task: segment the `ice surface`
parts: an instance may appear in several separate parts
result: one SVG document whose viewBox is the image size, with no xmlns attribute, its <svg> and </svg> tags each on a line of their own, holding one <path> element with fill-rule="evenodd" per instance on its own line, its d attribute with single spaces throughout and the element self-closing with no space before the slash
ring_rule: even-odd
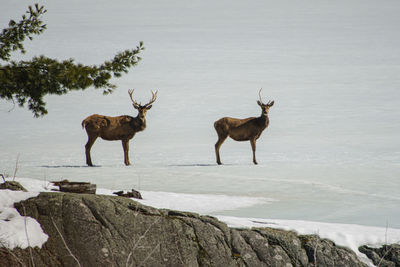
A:
<svg viewBox="0 0 400 267">
<path fill-rule="evenodd" d="M 400 140 L 398 136 L 400 129 L 400 34 L 400 1 L 379 2 L 371 0 L 293 2 L 288 0 L 251 3 L 242 1 L 121 1 L 114 3 L 105 0 L 69 1 L 42 1 L 48 10 L 44 18 L 48 28 L 44 33 L 26 44 L 27 54 L 22 56 L 15 54 L 14 60 L 42 54 L 61 59 L 74 58 L 78 62 L 95 65 L 113 57 L 116 52 L 135 47 L 142 40 L 146 48 L 141 63 L 116 82 L 118 89 L 113 95 L 103 96 L 98 90 L 77 91 L 64 96 L 47 96 L 49 115 L 35 120 L 29 111 L 17 107 L 10 112 L 13 103 L 0 102 L 0 172 L 12 176 L 19 156 L 17 176 L 48 180 L 90 181 L 103 188 L 151 191 L 185 194 L 241 197 L 243 202 L 252 197 L 275 200 L 255 202 L 250 206 L 232 208 L 225 205 L 223 210 L 209 210 L 209 214 L 271 219 L 304 220 L 400 228 Z M 94 113 L 110 115 L 135 114 L 126 90 L 136 87 L 135 96 L 141 102 L 149 99 L 151 90 L 159 89 L 158 98 L 147 115 L 148 127 L 131 141 L 130 155 L 133 166 L 124 167 L 122 147 L 119 142 L 96 141 L 91 152 L 95 168 L 85 167 L 84 146 L 87 137 L 80 124 L 85 117 Z M 252 166 L 250 144 L 227 140 L 220 149 L 224 166 L 215 166 L 214 146 L 217 138 L 212 123 L 222 116 L 241 117 L 258 116 L 260 111 L 256 103 L 261 86 L 265 100 L 276 100 L 270 112 L 270 125 L 257 142 L 258 166 Z M 10 18 L 18 20 L 31 2 L 6 0 L 0 11 L 0 25 L 5 28 Z"/>
</svg>

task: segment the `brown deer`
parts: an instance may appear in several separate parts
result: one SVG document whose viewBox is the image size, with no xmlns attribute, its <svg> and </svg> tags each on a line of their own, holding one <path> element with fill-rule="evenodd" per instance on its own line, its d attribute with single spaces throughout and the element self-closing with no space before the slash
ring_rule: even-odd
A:
<svg viewBox="0 0 400 267">
<path fill-rule="evenodd" d="M 218 164 L 221 165 L 219 150 L 221 145 L 225 141 L 228 136 L 237 141 L 250 141 L 253 153 L 253 163 L 258 165 L 255 154 L 256 148 L 256 141 L 260 136 L 263 131 L 267 128 L 269 124 L 269 120 L 268 116 L 269 108 L 274 105 L 274 101 L 270 101 L 266 104 L 263 103 L 261 97 L 261 88 L 259 94 L 259 99 L 257 103 L 261 108 L 262 112 L 260 117 L 252 117 L 244 119 L 240 119 L 228 117 L 224 117 L 218 120 L 214 124 L 215 129 L 218 135 L 218 140 L 215 145 L 216 159 Z"/>
<path fill-rule="evenodd" d="M 131 99 L 133 107 L 138 110 L 138 115 L 135 117 L 124 115 L 115 117 L 93 114 L 82 121 L 82 127 L 85 128 L 88 136 L 88 140 L 85 146 L 86 162 L 88 166 L 93 166 L 91 159 L 90 151 L 92 146 L 98 137 L 108 141 L 117 140 L 121 140 L 124 152 L 124 161 L 125 165 L 130 165 L 129 156 L 129 141 L 134 137 L 137 132 L 143 131 L 146 127 L 146 118 L 145 120 L 146 113 L 152 106 L 157 97 L 157 90 L 154 94 L 152 90 L 152 98 L 146 105 L 142 105 L 134 100 L 132 95 L 134 90 L 128 90 L 128 93 Z"/>
</svg>

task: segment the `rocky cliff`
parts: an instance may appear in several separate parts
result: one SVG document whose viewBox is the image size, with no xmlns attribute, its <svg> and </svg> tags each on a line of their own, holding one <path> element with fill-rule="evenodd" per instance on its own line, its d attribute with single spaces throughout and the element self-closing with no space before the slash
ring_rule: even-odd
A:
<svg viewBox="0 0 400 267">
<path fill-rule="evenodd" d="M 268 228 L 234 229 L 212 217 L 183 212 L 156 209 L 122 197 L 64 193 L 42 193 L 37 197 L 14 204 L 20 212 L 37 219 L 49 238 L 42 248 L 8 250 L 0 247 L 0 266 L 31 266 L 33 261 L 35 266 L 196 266 L 324 266 L 365 266 L 351 250 L 337 246 L 331 241 L 322 239 L 314 235 L 298 235 L 292 232 Z"/>
</svg>

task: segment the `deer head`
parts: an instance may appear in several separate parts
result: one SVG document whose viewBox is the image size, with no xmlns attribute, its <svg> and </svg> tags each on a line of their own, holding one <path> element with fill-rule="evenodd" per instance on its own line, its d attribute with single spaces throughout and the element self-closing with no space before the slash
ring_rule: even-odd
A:
<svg viewBox="0 0 400 267">
<path fill-rule="evenodd" d="M 261 107 L 262 111 L 262 115 L 265 116 L 267 116 L 269 111 L 269 108 L 273 106 L 274 105 L 274 101 L 268 101 L 268 103 L 266 104 L 263 103 L 261 96 L 261 93 L 262 87 L 259 91 L 259 101 L 258 99 L 257 104 Z"/>
<path fill-rule="evenodd" d="M 148 103 L 143 105 L 142 105 L 135 100 L 133 98 L 133 93 L 134 89 L 128 90 L 128 92 L 131 99 L 133 107 L 138 110 L 139 114 L 138 115 L 139 118 L 145 118 L 147 110 L 151 109 L 152 105 L 155 101 L 156 100 L 158 91 L 155 92 L 151 91 L 152 95 L 152 97 Z"/>
</svg>

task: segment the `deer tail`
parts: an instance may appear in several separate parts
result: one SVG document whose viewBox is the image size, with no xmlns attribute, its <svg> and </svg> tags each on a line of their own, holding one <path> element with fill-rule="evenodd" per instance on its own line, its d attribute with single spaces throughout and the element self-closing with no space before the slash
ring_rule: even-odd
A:
<svg viewBox="0 0 400 267">
<path fill-rule="evenodd" d="M 83 129 L 84 127 L 85 129 L 85 127 L 87 123 L 87 118 L 83 120 L 81 124 Z"/>
<path fill-rule="evenodd" d="M 229 130 L 229 126 L 227 122 L 227 119 L 224 117 L 214 122 L 214 127 L 217 132 L 223 134 L 228 134 Z"/>
<path fill-rule="evenodd" d="M 221 127 L 222 119 L 220 119 L 214 122 L 214 127 L 217 131 L 219 128 L 223 128 Z"/>
<path fill-rule="evenodd" d="M 218 121 L 215 121 L 214 124 L 214 128 L 217 129 Z"/>
</svg>

